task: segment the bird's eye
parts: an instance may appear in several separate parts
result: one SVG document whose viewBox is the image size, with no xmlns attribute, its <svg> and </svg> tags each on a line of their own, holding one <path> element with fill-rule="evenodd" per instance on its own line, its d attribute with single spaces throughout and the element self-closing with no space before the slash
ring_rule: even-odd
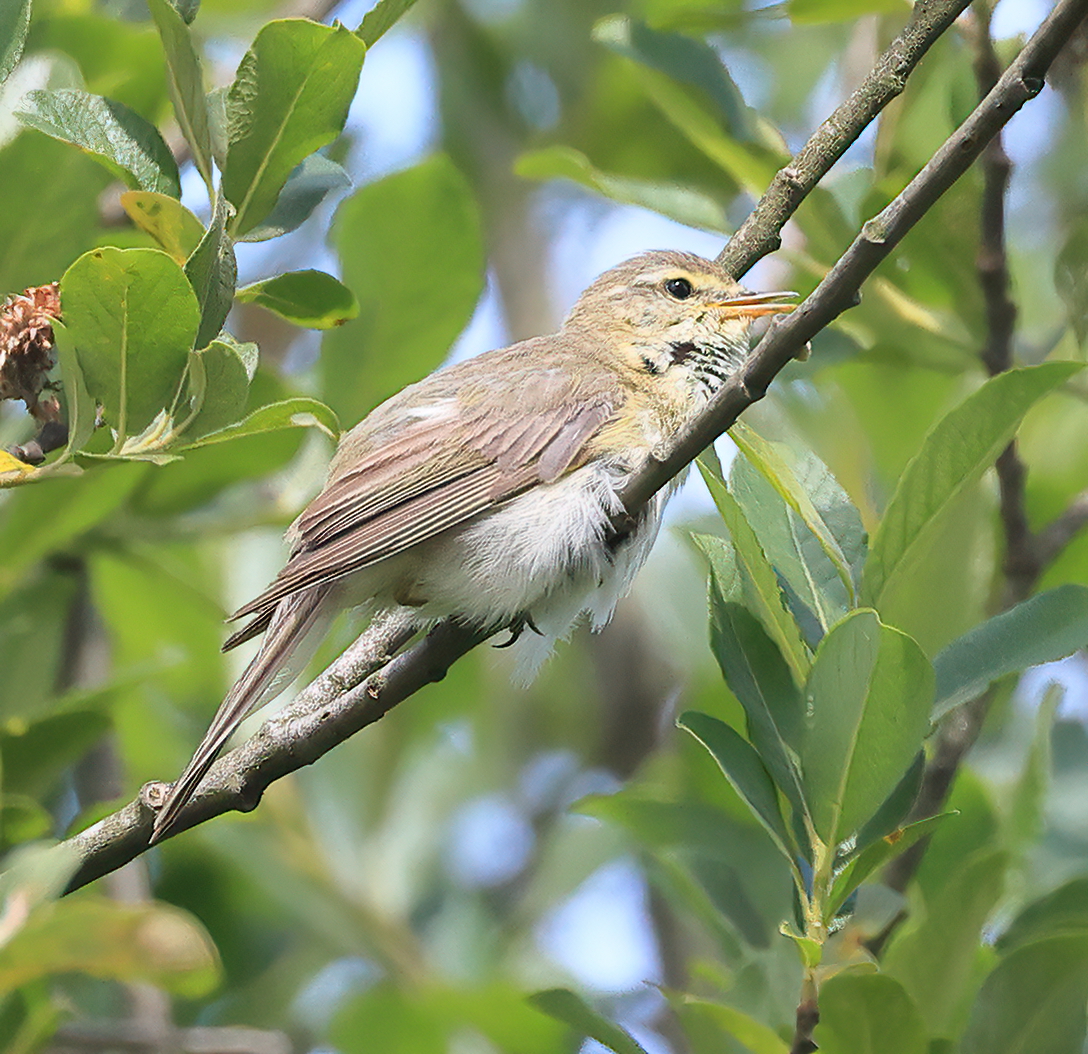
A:
<svg viewBox="0 0 1088 1054">
<path fill-rule="evenodd" d="M 667 280 L 664 285 L 666 292 L 675 299 L 682 300 L 686 299 L 692 295 L 693 288 L 690 282 L 684 278 L 673 278 Z"/>
</svg>

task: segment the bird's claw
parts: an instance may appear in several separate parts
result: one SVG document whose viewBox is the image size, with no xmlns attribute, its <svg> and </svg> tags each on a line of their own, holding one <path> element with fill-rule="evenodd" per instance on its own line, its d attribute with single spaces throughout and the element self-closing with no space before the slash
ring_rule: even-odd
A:
<svg viewBox="0 0 1088 1054">
<path fill-rule="evenodd" d="M 497 649 L 503 649 L 511 647 L 519 639 L 526 628 L 539 636 L 546 636 L 537 626 L 528 612 L 516 617 L 507 627 L 510 637 L 505 641 L 492 646 Z"/>
</svg>

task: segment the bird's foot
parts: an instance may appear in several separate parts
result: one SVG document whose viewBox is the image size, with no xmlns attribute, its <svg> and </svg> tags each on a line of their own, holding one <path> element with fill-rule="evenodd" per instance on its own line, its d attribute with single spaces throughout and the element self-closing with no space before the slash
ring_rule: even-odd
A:
<svg viewBox="0 0 1088 1054">
<path fill-rule="evenodd" d="M 503 642 L 492 646 L 498 649 L 510 648 L 521 636 L 527 628 L 539 636 L 546 636 L 534 623 L 530 613 L 526 612 L 516 617 L 507 627 L 511 637 Z"/>
</svg>

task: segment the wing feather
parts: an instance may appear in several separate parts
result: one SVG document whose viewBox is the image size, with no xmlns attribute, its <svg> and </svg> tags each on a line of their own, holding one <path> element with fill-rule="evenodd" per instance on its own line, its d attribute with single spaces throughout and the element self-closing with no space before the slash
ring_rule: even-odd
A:
<svg viewBox="0 0 1088 1054">
<path fill-rule="evenodd" d="M 516 404 L 496 414 L 494 405 L 463 411 L 458 420 L 409 420 L 399 434 L 385 435 L 370 449 L 364 433 L 357 456 L 341 456 L 332 478 L 292 527 L 293 549 L 287 565 L 264 592 L 236 612 L 231 618 L 256 617 L 229 641 L 233 644 L 262 631 L 279 602 L 303 589 L 333 581 L 395 555 L 512 498 L 535 484 L 551 482 L 578 464 L 588 441 L 614 413 L 615 401 L 601 398 L 589 404 L 563 402 L 543 412 L 520 412 Z"/>
</svg>

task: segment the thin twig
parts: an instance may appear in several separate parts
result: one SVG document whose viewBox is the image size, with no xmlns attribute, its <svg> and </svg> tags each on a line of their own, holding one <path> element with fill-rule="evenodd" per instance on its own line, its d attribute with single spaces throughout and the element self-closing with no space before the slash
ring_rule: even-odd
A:
<svg viewBox="0 0 1088 1054">
<path fill-rule="evenodd" d="M 815 333 L 856 301 L 861 283 L 935 201 L 965 171 L 987 143 L 1025 102 L 1040 92 L 1044 73 L 1074 27 L 1088 14 L 1088 0 L 1060 0 L 992 92 L 908 186 L 859 236 L 816 290 L 786 321 L 773 327 L 693 425 L 678 440 L 674 454 L 647 464 L 632 476 L 622 495 L 626 508 L 635 512 L 764 393 L 774 376 Z M 355 645 L 367 653 L 355 662 L 355 671 L 377 669 L 349 691 L 337 693 L 332 672 L 340 670 L 341 659 L 298 697 L 285 713 L 268 721 L 252 739 L 216 762 L 200 791 L 182 813 L 179 830 L 230 810 L 250 810 L 270 782 L 312 761 L 425 685 L 441 678 L 454 661 L 484 640 L 487 634 L 449 621 L 439 624 L 425 638 L 378 670 L 381 651 L 393 651 L 397 635 L 390 631 L 381 647 L 370 649 L 370 631 Z M 138 799 L 71 840 L 84 862 L 68 887 L 74 890 L 146 850 L 152 822 L 151 808 Z"/>
<path fill-rule="evenodd" d="M 730 273 L 739 277 L 748 271 L 758 260 L 780 247 L 780 231 L 803 200 L 886 106 L 904 90 L 908 76 L 933 44 L 968 5 L 971 0 L 917 0 L 906 25 L 877 60 L 871 71 L 845 101 L 825 120 L 797 154 L 776 175 L 759 202 L 716 259 Z"/>
</svg>

